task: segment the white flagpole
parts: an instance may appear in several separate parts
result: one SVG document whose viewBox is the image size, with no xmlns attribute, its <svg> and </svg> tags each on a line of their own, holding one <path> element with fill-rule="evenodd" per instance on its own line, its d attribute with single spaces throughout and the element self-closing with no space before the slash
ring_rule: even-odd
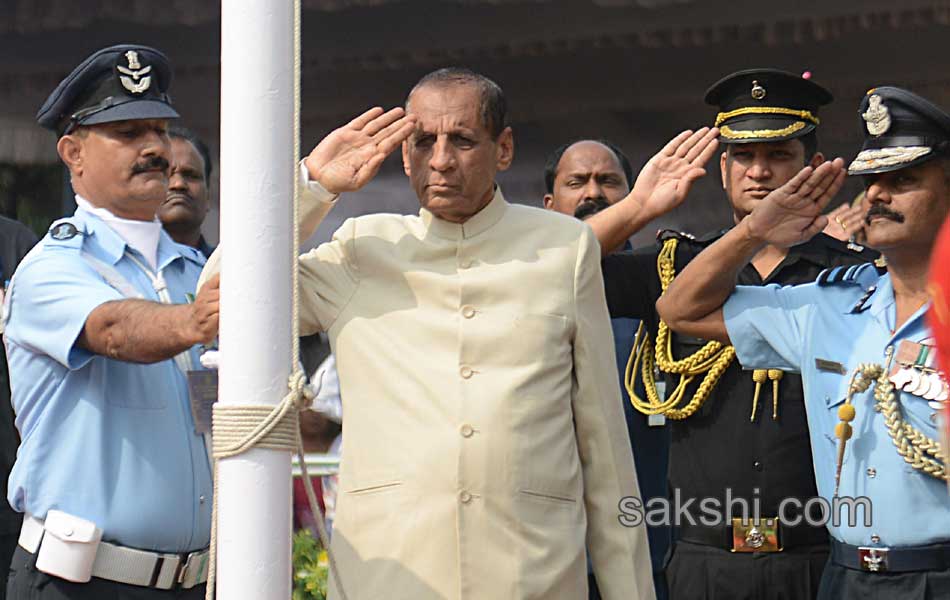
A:
<svg viewBox="0 0 950 600">
<path fill-rule="evenodd" d="M 219 397 L 220 404 L 277 404 L 286 393 L 291 366 L 291 280 L 293 221 L 293 76 L 293 3 L 288 0 L 222 0 L 221 101 L 221 224 L 222 266 L 220 335 L 221 353 Z M 287 600 L 291 594 L 291 460 L 288 452 L 256 448 L 218 463 L 217 597 L 232 600 Z"/>
</svg>

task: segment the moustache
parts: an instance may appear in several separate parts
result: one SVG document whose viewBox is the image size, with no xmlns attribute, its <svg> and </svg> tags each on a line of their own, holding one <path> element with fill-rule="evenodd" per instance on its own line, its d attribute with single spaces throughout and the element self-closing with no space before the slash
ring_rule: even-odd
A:
<svg viewBox="0 0 950 600">
<path fill-rule="evenodd" d="M 163 157 L 155 155 L 157 156 L 151 156 L 133 165 L 132 170 L 132 174 L 135 175 L 146 172 L 159 170 L 167 173 L 169 166 L 169 161 Z"/>
<path fill-rule="evenodd" d="M 583 220 L 602 211 L 610 206 L 606 199 L 599 198 L 592 200 L 586 200 L 580 203 L 576 208 L 574 212 L 574 217 L 578 219 Z"/>
<path fill-rule="evenodd" d="M 897 212 L 891 210 L 882 204 L 872 204 L 868 211 L 864 220 L 866 225 L 870 225 L 872 218 L 878 216 L 894 221 L 898 223 L 903 223 L 905 219 L 903 215 Z"/>
</svg>

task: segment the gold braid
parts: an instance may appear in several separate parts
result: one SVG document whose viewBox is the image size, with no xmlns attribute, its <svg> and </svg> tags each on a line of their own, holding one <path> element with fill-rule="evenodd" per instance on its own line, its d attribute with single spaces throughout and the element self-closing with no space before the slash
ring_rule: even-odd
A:
<svg viewBox="0 0 950 600">
<path fill-rule="evenodd" d="M 715 341 L 708 342 L 699 350 L 686 358 L 677 360 L 672 356 L 672 336 L 666 323 L 660 319 L 655 347 L 651 346 L 649 335 L 642 322 L 637 332 L 632 350 L 626 366 L 624 381 L 633 406 L 642 413 L 648 415 L 663 414 L 672 419 L 684 419 L 695 413 L 708 398 L 718 381 L 735 357 L 734 348 Z M 678 239 L 670 238 L 664 242 L 657 259 L 657 270 L 664 294 L 675 276 L 674 258 Z M 656 387 L 654 372 L 655 366 L 662 372 L 679 375 L 680 379 L 674 391 L 664 400 L 660 400 Z M 693 396 L 686 405 L 679 408 L 689 384 L 698 376 L 705 374 Z M 638 366 L 640 367 L 646 393 L 646 400 L 642 399 L 634 392 Z"/>
<path fill-rule="evenodd" d="M 889 379 L 885 370 L 881 368 L 874 395 L 876 401 L 875 410 L 882 413 L 889 434 L 900 455 L 912 467 L 938 479 L 947 480 L 948 476 L 940 444 L 903 420 L 893 384 Z"/>
<path fill-rule="evenodd" d="M 869 364 L 858 367 L 862 376 L 868 380 L 877 379 L 874 393 L 875 403 L 875 410 L 884 416 L 885 426 L 900 456 L 915 469 L 919 470 L 933 477 L 946 481 L 949 475 L 943 460 L 943 453 L 941 445 L 905 421 L 902 417 L 894 386 L 888 377 L 887 370 L 879 365 Z"/>
</svg>

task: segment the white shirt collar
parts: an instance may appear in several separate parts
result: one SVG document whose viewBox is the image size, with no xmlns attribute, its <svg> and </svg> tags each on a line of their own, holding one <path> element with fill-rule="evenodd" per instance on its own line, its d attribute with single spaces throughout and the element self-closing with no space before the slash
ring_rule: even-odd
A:
<svg viewBox="0 0 950 600">
<path fill-rule="evenodd" d="M 137 251 L 142 255 L 153 270 L 157 270 L 157 258 L 158 246 L 162 228 L 161 223 L 157 216 L 151 221 L 130 220 L 118 217 L 105 208 L 93 206 L 90 202 L 76 193 L 75 199 L 78 206 L 82 209 L 98 217 L 127 243 L 126 244 Z"/>
</svg>

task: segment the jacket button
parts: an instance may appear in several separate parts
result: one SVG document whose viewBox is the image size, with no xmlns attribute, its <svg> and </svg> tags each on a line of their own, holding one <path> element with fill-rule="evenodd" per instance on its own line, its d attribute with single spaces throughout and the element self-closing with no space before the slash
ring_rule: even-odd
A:
<svg viewBox="0 0 950 600">
<path fill-rule="evenodd" d="M 876 469 L 872 467 L 868 468 L 866 472 L 868 477 L 871 478 L 875 478 L 876 476 Z"/>
<path fill-rule="evenodd" d="M 464 318 L 469 319 L 475 316 L 476 310 L 471 305 L 467 305 L 462 308 L 462 314 Z"/>
<path fill-rule="evenodd" d="M 471 378 L 474 372 L 471 368 L 467 366 L 463 366 L 460 370 L 460 374 L 462 378 L 467 379 Z"/>
<path fill-rule="evenodd" d="M 460 428 L 460 432 L 463 437 L 468 438 L 472 436 L 474 432 L 474 428 L 468 424 L 463 424 Z"/>
<path fill-rule="evenodd" d="M 759 461 L 754 461 L 753 466 L 753 468 L 757 471 L 761 471 L 763 470 L 763 466 L 761 462 Z"/>
<path fill-rule="evenodd" d="M 472 500 L 472 496 L 469 492 L 462 490 L 459 495 L 459 500 L 464 504 L 468 503 Z"/>
</svg>

